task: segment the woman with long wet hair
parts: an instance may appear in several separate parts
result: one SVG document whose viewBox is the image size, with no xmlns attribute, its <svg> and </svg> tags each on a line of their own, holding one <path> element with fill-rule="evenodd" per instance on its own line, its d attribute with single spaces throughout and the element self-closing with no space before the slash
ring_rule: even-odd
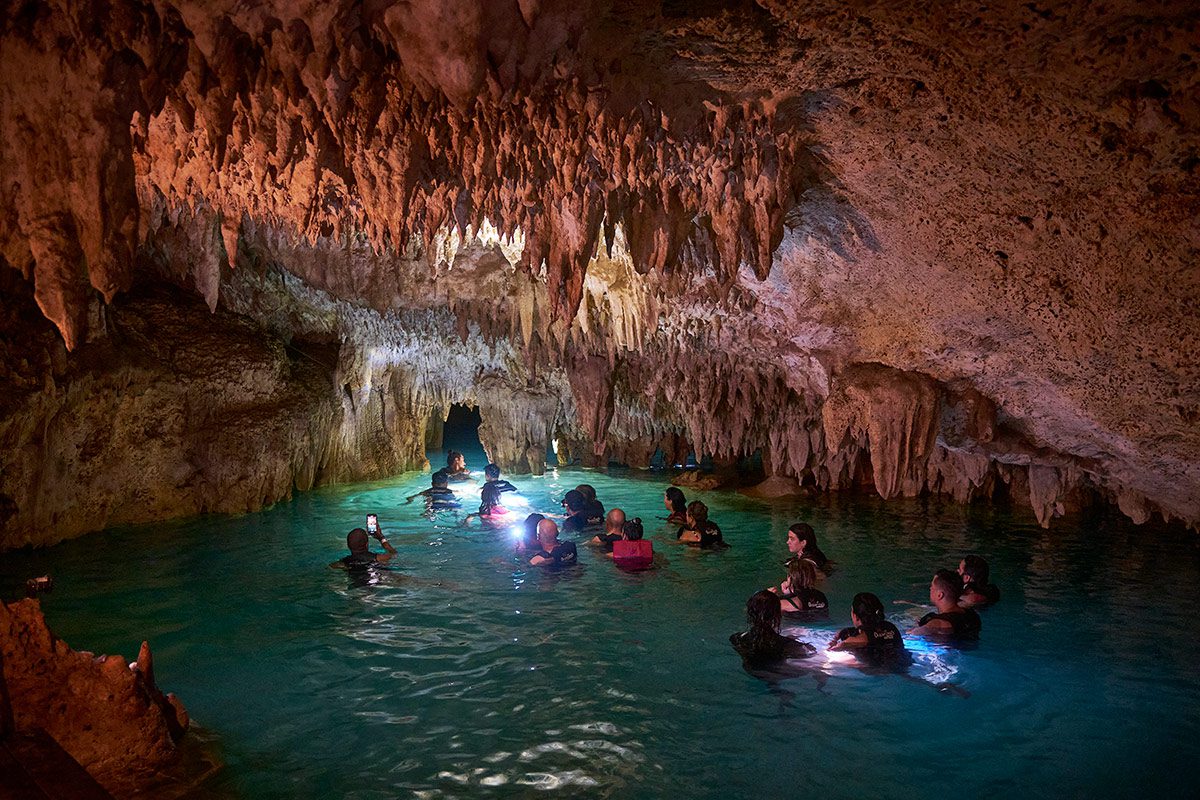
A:
<svg viewBox="0 0 1200 800">
<path fill-rule="evenodd" d="M 768 590 L 762 590 L 751 596 L 746 603 L 746 617 L 750 629 L 731 635 L 730 641 L 736 651 L 742 656 L 744 665 L 750 668 L 768 666 L 790 658 L 807 658 L 815 652 L 812 646 L 780 634 L 781 610 L 779 598 Z"/>
</svg>

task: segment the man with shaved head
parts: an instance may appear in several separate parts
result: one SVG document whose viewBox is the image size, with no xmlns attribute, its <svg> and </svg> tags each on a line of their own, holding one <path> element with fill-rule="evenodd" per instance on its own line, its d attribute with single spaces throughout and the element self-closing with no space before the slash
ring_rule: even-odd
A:
<svg viewBox="0 0 1200 800">
<path fill-rule="evenodd" d="M 362 569 L 373 564 L 382 564 L 388 562 L 398 553 L 383 535 L 382 530 L 378 529 L 372 534 L 387 552 L 379 553 L 372 552 L 369 548 L 369 539 L 367 531 L 361 528 L 355 528 L 347 536 L 347 545 L 350 551 L 349 555 L 330 564 L 331 568 Z"/>
<path fill-rule="evenodd" d="M 544 519 L 538 523 L 537 530 L 538 542 L 531 554 L 529 564 L 534 566 L 561 567 L 577 564 L 577 551 L 576 546 L 572 541 L 558 541 L 558 526 L 553 520 Z"/>
<path fill-rule="evenodd" d="M 613 543 L 625 538 L 623 532 L 626 520 L 626 514 L 622 509 L 614 508 L 607 513 L 604 521 L 605 527 L 604 531 L 591 539 L 590 543 L 602 546 L 606 552 L 611 553 L 613 549 Z"/>
<path fill-rule="evenodd" d="M 978 613 L 973 609 L 960 607 L 959 602 L 963 584 L 960 576 L 952 570 L 938 569 L 934 575 L 930 585 L 930 600 L 936 607 L 936 611 L 926 614 L 919 622 L 917 627 L 909 631 L 910 634 L 962 640 L 976 638 L 981 630 L 981 621 Z"/>
</svg>

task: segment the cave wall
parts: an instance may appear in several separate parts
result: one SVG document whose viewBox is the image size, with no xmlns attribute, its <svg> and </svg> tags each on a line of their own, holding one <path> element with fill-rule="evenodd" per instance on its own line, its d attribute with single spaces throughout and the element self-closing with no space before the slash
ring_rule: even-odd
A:
<svg viewBox="0 0 1200 800">
<path fill-rule="evenodd" d="M 32 295 L 66 348 L 8 373 L 39 388 L 97 348 L 118 348 L 106 306 L 136 287 L 167 283 L 204 299 L 211 331 L 256 329 L 318 355 L 311 383 L 291 350 L 258 354 L 254 369 L 277 390 L 291 380 L 314 430 L 263 424 L 291 456 L 285 469 L 246 463 L 247 506 L 312 481 L 351 479 L 420 463 L 433 418 L 457 401 L 481 406 L 487 452 L 510 471 L 538 471 L 547 440 L 558 441 L 560 458 L 643 464 L 655 450 L 705 453 L 725 462 L 758 452 L 770 474 L 829 490 L 868 482 L 885 497 L 942 491 L 964 501 L 1004 496 L 1029 504 L 1043 523 L 1090 500 L 1108 500 L 1131 517 L 1200 521 L 1200 268 L 1200 162 L 1197 13 L 1192 4 L 959 5 L 740 2 L 723 4 L 446 2 L 417 4 L 113 2 L 102 19 L 78 0 L 13 5 L 0 29 L 0 270 L 21 279 L 0 289 Z M 1 424 L 32 453 L 5 477 L 28 510 L 67 479 L 101 480 L 55 472 L 60 456 L 93 452 L 34 439 L 37 419 L 59 419 L 86 432 L 98 424 L 49 400 L 12 407 Z M 121 350 L 111 375 L 139 363 L 136 352 Z M 139 380 L 168 381 L 165 368 L 140 366 Z M 116 403 L 111 386 L 92 378 L 104 408 Z M 180 507 L 216 507 L 211 492 Z M 129 436 L 124 446 L 154 449 L 154 442 Z M 269 403 L 269 389 L 244 403 Z"/>
</svg>

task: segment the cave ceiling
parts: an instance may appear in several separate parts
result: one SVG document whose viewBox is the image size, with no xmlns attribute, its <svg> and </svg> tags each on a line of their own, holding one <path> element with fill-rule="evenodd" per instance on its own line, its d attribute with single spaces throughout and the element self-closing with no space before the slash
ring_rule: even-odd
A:
<svg viewBox="0 0 1200 800">
<path fill-rule="evenodd" d="M 836 378 L 865 363 L 922 375 L 953 392 L 980 392 L 1023 449 L 992 446 L 989 458 L 1063 458 L 1124 497 L 1123 508 L 1151 505 L 1169 517 L 1200 520 L 1200 267 L 1199 12 L 1194 3 L 628 2 L 415 0 L 411 2 L 112 2 L 5 2 L 0 30 L 0 258 L 33 284 L 38 306 L 71 350 L 93 337 L 91 308 L 162 272 L 191 287 L 216 310 L 231 276 L 270 264 L 334 299 L 380 312 L 447 307 L 472 327 L 579 377 L 591 358 L 685 372 L 722 370 L 722 380 L 768 383 L 807 399 L 840 396 Z M 614 412 L 587 408 L 592 436 L 602 435 Z M 696 404 L 712 388 L 689 374 Z"/>
</svg>

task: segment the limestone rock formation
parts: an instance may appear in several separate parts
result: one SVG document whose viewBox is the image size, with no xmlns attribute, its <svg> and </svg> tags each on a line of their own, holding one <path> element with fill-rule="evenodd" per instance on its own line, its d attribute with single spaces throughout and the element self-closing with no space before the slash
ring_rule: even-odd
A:
<svg viewBox="0 0 1200 800">
<path fill-rule="evenodd" d="M 262 451 L 244 456 L 262 502 L 317 480 L 344 480 L 421 462 L 431 422 L 457 401 L 481 406 L 487 450 L 507 470 L 538 471 L 551 440 L 562 458 L 644 464 L 660 449 L 676 462 L 691 449 L 726 462 L 758 452 L 769 473 L 820 489 L 870 485 L 886 497 L 940 491 L 963 501 L 1003 497 L 1029 505 L 1043 522 L 1100 498 L 1132 517 L 1200 522 L 1200 239 L 1200 55 L 1195 4 L 970 5 L 805 3 L 545 2 L 261 3 L 114 0 L 100 17 L 81 0 L 11 4 L 0 23 L 0 273 L 20 274 L 65 345 L 56 362 L 9 371 L 39 386 L 110 338 L 108 307 L 131 287 L 169 281 L 204 298 L 216 327 L 265 329 L 277 341 L 319 344 L 314 371 L 341 388 L 306 402 L 311 433 L 279 421 L 274 441 L 299 456 L 280 471 Z M 28 514 L 67 477 L 41 468 L 58 451 L 25 436 L 32 453 L 2 479 L 0 515 Z M 3 429 L 34 428 L 40 411 L 17 410 Z M 177 510 L 221 507 L 181 501 Z"/>
<path fill-rule="evenodd" d="M 134 663 L 119 656 L 98 656 L 73 650 L 48 630 L 37 600 L 24 600 L 11 604 L 0 603 L 0 658 L 17 731 L 42 727 L 114 797 L 143 791 L 179 758 L 176 744 L 189 727 L 188 715 L 181 702 L 171 694 L 164 695 L 154 682 L 152 655 L 144 642 Z"/>
</svg>

